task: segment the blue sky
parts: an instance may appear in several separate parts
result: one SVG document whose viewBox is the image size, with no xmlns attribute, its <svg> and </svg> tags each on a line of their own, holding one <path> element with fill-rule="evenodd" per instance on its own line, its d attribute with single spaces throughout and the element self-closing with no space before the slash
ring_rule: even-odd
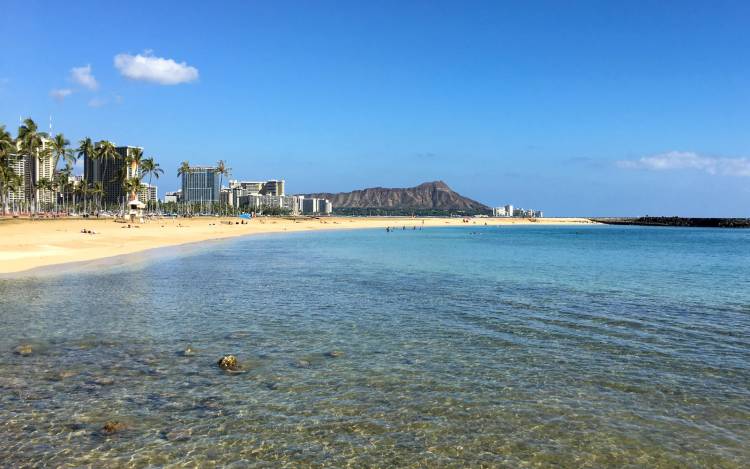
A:
<svg viewBox="0 0 750 469">
<path fill-rule="evenodd" d="M 167 171 L 159 182 L 160 192 L 177 188 L 176 167 L 181 160 L 204 164 L 226 159 L 237 179 L 286 178 L 288 192 L 341 191 L 372 186 L 401 187 L 441 178 L 461 193 L 491 205 L 506 203 L 545 210 L 549 215 L 633 215 L 750 216 L 750 2 L 457 2 L 281 2 L 72 2 L 5 1 L 2 6 L 4 47 L 0 56 L 0 122 L 15 130 L 19 116 L 33 116 L 44 128 L 52 114 L 55 128 L 74 142 L 85 136 L 144 147 Z"/>
</svg>

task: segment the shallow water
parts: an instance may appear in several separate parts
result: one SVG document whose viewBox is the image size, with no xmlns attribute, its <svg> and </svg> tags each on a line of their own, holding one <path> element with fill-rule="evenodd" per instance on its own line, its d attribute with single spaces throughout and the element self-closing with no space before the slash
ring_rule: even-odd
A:
<svg viewBox="0 0 750 469">
<path fill-rule="evenodd" d="M 0 280 L 0 462 L 4 466 L 110 466 L 189 465 L 373 467 L 395 466 L 606 467 L 748 467 L 750 456 L 750 231 L 622 227 L 475 227 L 395 231 L 367 230 L 251 237 L 139 255 L 137 262 L 95 264 L 97 270 L 53 269 L 51 274 Z M 219 356 L 236 353 L 246 373 L 227 374 L 216 367 Z M 105 421 L 122 421 L 127 428 L 110 436 L 101 431 Z M 30 357 L 13 353 L 24 342 L 33 346 Z M 181 356 L 188 344 L 196 355 Z"/>
</svg>

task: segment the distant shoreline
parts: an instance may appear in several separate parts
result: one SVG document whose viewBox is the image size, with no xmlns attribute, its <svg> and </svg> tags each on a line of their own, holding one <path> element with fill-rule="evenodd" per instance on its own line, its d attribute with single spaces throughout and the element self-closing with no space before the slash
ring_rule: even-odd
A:
<svg viewBox="0 0 750 469">
<path fill-rule="evenodd" d="M 672 217 L 614 217 L 612 218 L 591 218 L 591 220 L 599 223 L 611 225 L 661 226 L 664 227 L 694 227 L 717 228 L 750 228 L 750 218 L 694 218 Z"/>
<path fill-rule="evenodd" d="M 157 248 L 177 246 L 204 241 L 259 234 L 350 229 L 420 227 L 541 225 L 570 225 L 595 224 L 591 220 L 583 218 L 541 218 L 532 220 L 519 218 L 469 218 L 467 223 L 462 218 L 360 217 L 322 217 L 318 218 L 264 217 L 254 219 L 241 224 L 238 218 L 196 217 L 158 219 L 128 228 L 128 224 L 116 223 L 111 219 L 0 219 L 0 274 L 9 274 L 28 271 L 42 267 L 96 260 L 125 255 L 142 256 L 148 255 L 147 251 Z"/>
</svg>

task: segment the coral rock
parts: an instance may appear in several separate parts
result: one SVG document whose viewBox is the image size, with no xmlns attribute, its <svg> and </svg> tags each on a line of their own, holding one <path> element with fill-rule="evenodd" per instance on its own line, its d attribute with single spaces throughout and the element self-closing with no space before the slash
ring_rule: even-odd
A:
<svg viewBox="0 0 750 469">
<path fill-rule="evenodd" d="M 102 431 L 106 434 L 113 434 L 119 432 L 123 430 L 127 427 L 123 422 L 115 421 L 107 421 L 102 428 Z"/>
<path fill-rule="evenodd" d="M 33 349 L 31 345 L 29 344 L 22 344 L 15 348 L 14 352 L 18 355 L 24 356 L 28 356 L 32 354 L 33 353 Z"/>
<path fill-rule="evenodd" d="M 236 357 L 232 355 L 228 355 L 221 358 L 217 363 L 220 368 L 224 370 L 235 371 L 239 369 L 238 361 Z"/>
</svg>

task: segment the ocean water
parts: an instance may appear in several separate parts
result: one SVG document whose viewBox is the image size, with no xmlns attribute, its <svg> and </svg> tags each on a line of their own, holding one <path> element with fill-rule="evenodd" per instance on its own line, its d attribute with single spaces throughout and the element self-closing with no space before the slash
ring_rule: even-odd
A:
<svg viewBox="0 0 750 469">
<path fill-rule="evenodd" d="M 127 259 L 51 270 L 17 279 L 0 280 L 0 466 L 40 466 L 144 467 L 167 465 L 253 467 L 750 467 L 750 230 L 613 227 L 489 227 L 474 225 L 463 228 L 346 231 L 258 236 L 141 254 Z M 245 373 L 228 374 L 215 365 L 223 354 L 236 354 Z M 101 429 L 107 421 L 120 421 L 125 428 L 111 435 Z M 13 352 L 22 343 L 34 350 L 28 357 Z M 195 354 L 187 357 L 180 353 L 190 345 Z"/>
</svg>

